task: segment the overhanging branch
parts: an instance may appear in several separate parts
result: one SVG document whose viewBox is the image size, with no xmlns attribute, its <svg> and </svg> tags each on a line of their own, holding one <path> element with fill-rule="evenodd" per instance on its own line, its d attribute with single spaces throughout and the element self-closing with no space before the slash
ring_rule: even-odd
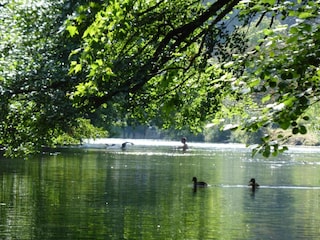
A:
<svg viewBox="0 0 320 240">
<path fill-rule="evenodd" d="M 204 25 L 206 22 L 210 21 L 210 25 L 216 24 L 231 12 L 236 5 L 241 1 L 239 0 L 226 1 L 224 0 L 219 0 L 214 3 L 204 12 L 191 22 L 174 29 L 169 32 L 158 45 L 152 57 L 136 71 L 134 75 L 123 83 L 115 90 L 101 97 L 94 97 L 94 103 L 95 107 L 98 107 L 104 103 L 110 101 L 115 96 L 121 93 L 135 93 L 141 89 L 150 79 L 158 74 L 160 69 L 163 68 L 166 63 L 172 59 L 172 55 L 164 54 L 173 52 L 175 48 L 183 43 L 185 43 L 189 36 Z M 186 43 L 190 45 L 192 43 Z"/>
</svg>

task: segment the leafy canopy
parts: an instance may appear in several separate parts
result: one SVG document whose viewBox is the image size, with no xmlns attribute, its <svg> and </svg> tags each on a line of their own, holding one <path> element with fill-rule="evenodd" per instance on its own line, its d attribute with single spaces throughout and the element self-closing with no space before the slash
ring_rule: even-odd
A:
<svg viewBox="0 0 320 240">
<path fill-rule="evenodd" d="M 77 138 L 101 132 L 91 129 L 89 118 L 96 121 L 101 116 L 109 123 L 125 120 L 133 120 L 145 123 L 153 123 L 165 128 L 173 127 L 202 131 L 204 124 L 228 121 L 230 127 L 254 132 L 266 128 L 291 129 L 292 134 L 306 134 L 309 118 L 306 111 L 319 100 L 319 1 L 246 0 L 214 1 L 184 0 L 151 0 L 69 1 L 37 0 L 27 1 L 12 1 L 1 7 L 0 16 L 1 37 L 0 42 L 0 103 L 1 107 L 0 124 L 0 146 L 5 148 L 11 156 L 39 151 L 42 146 L 54 144 L 59 138 L 67 139 L 66 132 Z M 262 144 L 255 150 L 267 156 L 281 152 L 280 144 L 284 137 L 264 135 Z"/>
<path fill-rule="evenodd" d="M 122 1 L 109 1 L 103 9 L 96 14 L 95 21 L 82 33 L 82 46 L 72 52 L 70 73 L 76 75 L 80 73 L 86 75 L 71 94 L 74 105 L 80 108 L 94 109 L 116 102 L 126 107 L 127 114 L 144 122 L 156 118 L 159 125 L 166 126 L 175 125 L 179 127 L 188 126 L 194 130 L 199 130 L 203 124 L 213 120 L 220 110 L 232 106 L 231 115 L 237 108 L 236 103 L 242 101 L 241 107 L 248 105 L 242 111 L 241 121 L 234 125 L 249 131 L 254 131 L 266 127 L 292 128 L 292 134 L 306 133 L 306 127 L 300 119 L 307 121 L 308 117 L 303 113 L 319 99 L 319 1 L 277 1 L 273 0 L 239 1 L 210 1 L 206 2 L 189 0 L 135 1 L 126 0 Z M 262 145 L 257 150 L 268 156 L 281 150 L 279 146 L 282 135 L 277 140 L 265 135 Z M 79 22 L 75 17 L 70 23 L 70 35 L 76 35 Z M 261 31 L 261 38 L 250 39 L 248 33 L 255 29 Z M 265 28 L 261 29 L 261 23 L 267 23 Z"/>
<path fill-rule="evenodd" d="M 70 73 L 75 74 L 81 73 L 86 75 L 82 82 L 78 85 L 72 95 L 75 106 L 88 109 L 95 109 L 109 103 L 119 102 L 126 107 L 127 114 L 142 121 L 158 118 L 161 126 L 168 126 L 173 124 L 179 126 L 187 125 L 193 128 L 197 129 L 219 109 L 220 100 L 224 93 L 224 86 L 228 84 L 226 78 L 229 74 L 213 56 L 215 54 L 225 59 L 230 58 L 225 52 L 234 47 L 231 51 L 238 53 L 243 52 L 242 34 L 236 29 L 230 33 L 225 18 L 233 9 L 239 1 L 218 1 L 207 6 L 200 1 L 129 1 L 110 1 L 106 7 L 97 13 L 95 21 L 86 30 L 82 36 L 83 42 L 81 48 L 74 50 L 71 55 L 71 68 Z M 71 26 L 76 27 L 79 21 L 75 18 Z"/>
<path fill-rule="evenodd" d="M 0 93 L 0 103 L 1 107 L 0 120 L 0 149 L 5 148 L 7 157 L 22 156 L 40 151 L 42 147 L 50 145 L 61 134 L 70 133 L 72 137 L 79 141 L 77 134 L 70 130 L 85 124 L 78 119 L 86 117 L 73 107 L 67 95 L 77 83 L 75 78 L 68 75 L 69 67 L 69 62 L 68 58 L 71 50 L 76 46 L 77 41 L 66 38 L 62 27 L 68 15 L 79 6 L 63 1 L 24 1 L 12 1 L 0 7 Z"/>
</svg>

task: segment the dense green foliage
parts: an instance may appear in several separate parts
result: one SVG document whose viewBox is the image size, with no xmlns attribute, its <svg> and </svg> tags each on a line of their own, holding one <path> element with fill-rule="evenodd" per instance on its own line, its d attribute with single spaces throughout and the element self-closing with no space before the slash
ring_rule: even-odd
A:
<svg viewBox="0 0 320 240">
<path fill-rule="evenodd" d="M 319 62 L 319 1 L 233 0 L 229 1 L 155 0 L 72 1 L 35 1 L 31 4 L 11 3 L 2 7 L 1 25 L 2 31 L 0 68 L 1 132 L 0 144 L 5 146 L 9 155 L 17 151 L 36 150 L 43 145 L 48 145 L 61 134 L 70 132 L 79 123 L 79 119 L 92 119 L 95 125 L 110 125 L 123 122 L 151 124 L 164 128 L 174 127 L 200 132 L 207 123 L 219 123 L 230 129 L 243 129 L 250 132 L 271 128 L 291 129 L 293 134 L 305 134 L 310 117 L 305 114 L 307 109 L 319 100 L 318 86 L 320 77 Z M 281 151 L 280 145 L 283 136 L 272 137 L 266 134 L 262 139 L 262 144 L 256 149 L 266 156 Z"/>
<path fill-rule="evenodd" d="M 297 1 L 301 4 L 293 4 L 289 2 L 284 2 L 284 7 L 277 7 L 276 9 L 281 12 L 282 19 L 293 18 L 294 24 L 279 26 L 278 27 L 264 30 L 265 38 L 260 45 L 255 47 L 256 51 L 247 55 L 246 64 L 246 73 L 241 78 L 241 88 L 250 87 L 250 92 L 259 96 L 259 106 L 264 106 L 258 112 L 259 117 L 255 116 L 250 118 L 246 121 L 245 128 L 256 129 L 267 126 L 274 127 L 279 127 L 285 130 L 291 128 L 293 134 L 306 134 L 307 130 L 306 125 L 310 118 L 306 113 L 308 108 L 319 101 L 319 91 L 320 69 L 319 70 L 320 57 L 319 42 L 320 44 L 319 13 L 319 1 Z M 265 142 L 262 146 L 262 150 L 267 157 L 270 153 L 270 142 L 275 151 L 279 148 L 278 141 L 284 138 L 280 135 L 275 139 L 271 139 L 268 135 L 263 138 Z"/>
<path fill-rule="evenodd" d="M 256 131 L 264 127 L 280 127 L 284 129 L 291 127 L 294 134 L 306 132 L 306 127 L 300 119 L 309 120 L 304 114 L 306 109 L 318 100 L 319 68 L 319 1 L 299 1 L 295 2 L 267 0 L 257 1 L 216 1 L 207 5 L 197 1 L 112 1 L 101 11 L 97 14 L 95 22 L 84 31 L 82 47 L 72 53 L 73 60 L 71 66 L 71 73 L 84 73 L 88 75 L 71 96 L 76 106 L 96 109 L 112 102 L 120 103 L 120 107 L 127 106 L 128 114 L 147 122 L 157 117 L 159 124 L 165 127 L 174 125 L 187 126 L 194 130 L 200 129 L 204 122 L 212 121 L 219 111 L 228 109 L 229 114 L 240 113 L 242 120 L 232 127 L 238 126 L 249 131 Z M 259 151 L 268 157 L 273 149 L 276 154 L 279 150 L 279 142 L 266 135 Z M 246 38 L 245 29 L 255 28 L 260 30 L 259 26 L 263 20 L 268 22 L 267 28 L 262 29 L 262 37 L 255 42 Z M 284 21 L 284 26 L 273 24 L 277 21 Z M 256 20 L 256 26 L 249 25 Z"/>
<path fill-rule="evenodd" d="M 74 108 L 67 95 L 77 83 L 75 78 L 68 75 L 69 67 L 68 59 L 71 49 L 77 44 L 65 37 L 62 28 L 68 13 L 72 13 L 76 6 L 62 1 L 17 1 L 13 3 L 9 3 L 2 7 L 0 20 L 1 34 L 0 47 L 1 51 L 0 62 L 0 89 L 1 103 L 0 130 L 1 134 L 0 145 L 5 146 L 7 155 L 14 156 L 39 151 L 43 145 L 50 145 L 61 133 L 71 133 L 71 137 L 79 138 L 70 130 L 79 125 L 78 117 L 84 117 L 79 115 L 78 110 Z"/>
</svg>

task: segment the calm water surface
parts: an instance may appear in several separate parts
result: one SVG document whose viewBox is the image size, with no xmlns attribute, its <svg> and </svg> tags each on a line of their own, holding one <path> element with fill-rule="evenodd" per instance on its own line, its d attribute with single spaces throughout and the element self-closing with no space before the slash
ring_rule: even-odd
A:
<svg viewBox="0 0 320 240">
<path fill-rule="evenodd" d="M 319 239 L 320 233 L 320 157 L 318 149 L 289 152 L 277 158 L 266 159 L 259 156 L 252 158 L 249 150 L 241 148 L 232 148 L 221 145 L 210 148 L 194 148 L 186 153 L 177 152 L 170 147 L 160 146 L 144 148 L 135 145 L 124 152 L 117 149 L 84 151 L 74 150 L 27 160 L 0 160 L 0 239 L 148 239 L 291 239 Z M 205 180 L 210 186 L 205 189 L 192 190 L 192 176 L 197 176 L 199 180 Z M 250 177 L 255 177 L 262 187 L 253 193 L 247 188 Z"/>
</svg>

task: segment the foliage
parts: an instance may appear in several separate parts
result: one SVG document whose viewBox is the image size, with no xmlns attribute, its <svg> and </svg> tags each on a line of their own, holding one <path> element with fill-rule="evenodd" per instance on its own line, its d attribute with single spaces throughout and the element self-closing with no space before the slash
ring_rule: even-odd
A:
<svg viewBox="0 0 320 240">
<path fill-rule="evenodd" d="M 302 124 L 297 124 L 298 119 L 308 120 L 304 113 L 307 108 L 318 100 L 319 66 L 319 35 L 318 12 L 319 2 L 307 1 L 290 2 L 286 1 L 217 1 L 204 5 L 194 1 L 113 1 L 97 14 L 95 21 L 84 33 L 82 48 L 74 51 L 73 55 L 79 56 L 78 60 L 71 63 L 71 73 L 83 72 L 87 74 L 86 80 L 80 84 L 72 95 L 75 105 L 96 108 L 106 102 L 121 101 L 129 106 L 130 113 L 134 118 L 142 120 L 157 118 L 164 127 L 175 125 L 180 126 L 188 126 L 196 131 L 207 121 L 213 118 L 223 105 L 223 100 L 231 94 L 238 100 L 243 100 L 247 94 L 258 103 L 259 108 L 255 110 L 259 117 L 250 115 L 241 127 L 250 131 L 256 131 L 263 127 L 276 125 L 284 129 L 292 127 L 292 133 L 306 133 L 306 127 Z M 243 32 L 239 31 L 239 24 L 246 26 L 256 19 L 258 27 L 264 19 L 269 19 L 269 27 L 263 30 L 264 37 L 253 44 L 252 50 L 246 48 Z M 268 157 L 272 151 L 276 155 L 280 150 L 279 143 L 265 135 L 258 151 Z M 273 28 L 273 22 L 277 20 L 295 20 L 296 24 Z M 225 27 L 234 23 L 231 12 L 236 8 L 237 26 Z"/>
<path fill-rule="evenodd" d="M 78 144 L 82 144 L 83 138 L 91 138 L 95 139 L 101 137 L 99 138 L 104 138 L 108 136 L 108 133 L 104 130 L 100 128 L 98 128 L 94 126 L 90 123 L 90 120 L 86 119 L 78 118 L 80 119 L 76 119 L 77 125 L 74 126 L 70 128 L 68 132 L 62 132 L 61 134 L 57 134 L 57 137 L 53 138 L 53 141 L 52 141 L 54 145 L 67 145 Z"/>
<path fill-rule="evenodd" d="M 96 21 L 84 32 L 82 48 L 74 50 L 71 56 L 72 61 L 70 73 L 76 74 L 81 73 L 86 74 L 86 79 L 77 86 L 71 97 L 76 106 L 89 109 L 103 108 L 105 103 L 112 104 L 121 103 L 117 106 L 120 112 L 127 111 L 127 117 L 146 122 L 156 118 L 157 125 L 168 128 L 173 125 L 180 127 L 187 126 L 195 131 L 200 130 L 202 123 L 212 117 L 219 107 L 220 98 L 225 91 L 220 87 L 228 83 L 222 79 L 226 73 L 216 61 L 209 62 L 214 39 L 209 38 L 214 34 L 219 34 L 223 37 L 227 36 L 226 27 L 222 22 L 217 28 L 215 24 L 225 16 L 224 11 L 231 11 L 237 0 L 224 5 L 219 1 L 207 9 L 200 2 L 190 1 L 129 1 L 113 1 L 96 15 Z M 208 78 L 216 80 L 208 82 Z M 216 14 L 215 19 L 209 19 Z M 203 21 L 209 22 L 203 26 Z"/>
<path fill-rule="evenodd" d="M 266 127 L 273 128 L 291 129 L 293 134 L 305 134 L 310 118 L 305 112 L 319 100 L 319 1 L 298 0 L 294 1 L 256 0 L 205 1 L 185 0 L 127 0 L 95 1 L 35 0 L 27 3 L 21 0 L 11 2 L 1 7 L 0 74 L 1 135 L 0 144 L 6 146 L 8 154 L 13 155 L 18 152 L 34 152 L 44 145 L 50 145 L 57 134 L 66 133 L 78 125 L 78 119 L 91 119 L 94 124 L 100 126 L 112 126 L 113 122 L 151 123 L 164 128 L 175 128 L 200 132 L 206 124 L 229 118 L 232 129 L 239 128 L 253 133 Z M 280 146 L 283 136 L 264 135 L 260 146 L 255 150 L 266 156 L 275 155 L 283 150 Z M 261 33 L 252 37 L 254 31 Z"/>
<path fill-rule="evenodd" d="M 306 134 L 307 130 L 306 125 L 310 118 L 306 113 L 307 109 L 319 101 L 319 91 L 320 71 L 319 67 L 320 57 L 319 43 L 320 39 L 319 18 L 319 2 L 309 1 L 300 2 L 298 5 L 288 2 L 284 2 L 286 9 L 276 8 L 282 10 L 281 14 L 283 18 L 290 17 L 294 17 L 295 23 L 285 28 L 286 33 L 283 33 L 283 28 L 268 29 L 264 30 L 265 38 L 262 40 L 260 45 L 255 47 L 256 51 L 246 54 L 246 72 L 240 79 L 241 86 L 246 88 L 249 87 L 252 94 L 260 95 L 259 104 L 260 106 L 259 117 L 255 116 L 250 117 L 243 128 L 256 130 L 266 126 L 273 127 L 275 126 L 285 130 L 290 128 L 293 134 Z M 280 135 L 274 139 L 267 135 L 261 139 L 265 142 L 256 150 L 260 152 L 265 156 L 269 156 L 271 153 L 276 154 L 281 150 L 279 142 L 286 140 L 284 136 Z"/>
<path fill-rule="evenodd" d="M 299 118 L 308 119 L 303 112 L 318 99 L 319 67 L 319 30 L 318 17 L 319 1 L 276 1 L 272 0 L 250 1 L 215 1 L 206 5 L 196 1 L 112 1 L 96 15 L 96 19 L 83 34 L 83 46 L 72 53 L 71 74 L 85 73 L 87 77 L 80 83 L 72 94 L 72 100 L 79 107 L 97 108 L 108 102 L 120 102 L 127 107 L 129 114 L 134 118 L 146 121 L 157 117 L 160 125 L 167 127 L 174 125 L 179 127 L 188 126 L 195 131 L 200 130 L 203 123 L 213 119 L 218 111 L 222 109 L 224 99 L 229 97 L 243 102 L 247 95 L 258 103 L 259 108 L 249 110 L 257 113 L 240 123 L 240 127 L 249 131 L 256 131 L 263 127 L 277 125 L 284 129 L 291 127 L 293 133 L 306 133 L 306 126 L 296 123 Z M 246 27 L 255 20 L 257 28 L 265 18 L 269 20 L 268 28 L 263 29 L 263 37 L 255 43 L 250 42 L 251 48 L 245 42 L 245 35 L 239 26 Z M 257 151 L 268 157 L 272 151 L 276 155 L 280 150 L 279 143 L 268 136 L 263 136 L 263 143 Z M 296 21 L 294 25 L 284 25 L 280 29 L 273 26 L 276 20 Z"/>
<path fill-rule="evenodd" d="M 0 47 L 1 51 L 0 60 L 0 102 L 1 106 L 0 125 L 1 136 L 0 145 L 5 147 L 7 156 L 18 156 L 38 152 L 43 145 L 50 145 L 56 133 L 67 132 L 73 127 L 77 125 L 76 119 L 80 117 L 78 109 L 73 108 L 67 95 L 77 83 L 75 78 L 68 75 L 69 67 L 68 57 L 71 49 L 76 46 L 75 41 L 69 43 L 69 39 L 64 37 L 64 32 L 61 28 L 67 16 L 77 4 L 73 5 L 67 2 L 61 1 L 13 1 L 1 7 L 0 25 L 1 29 Z"/>
</svg>

